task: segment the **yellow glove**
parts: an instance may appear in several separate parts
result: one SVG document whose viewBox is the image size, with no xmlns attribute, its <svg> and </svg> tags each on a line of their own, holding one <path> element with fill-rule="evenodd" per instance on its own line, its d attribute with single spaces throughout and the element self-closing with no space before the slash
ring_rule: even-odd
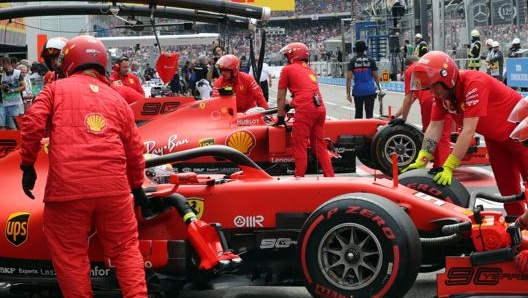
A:
<svg viewBox="0 0 528 298">
<path fill-rule="evenodd" d="M 418 156 L 414 163 L 413 163 L 401 170 L 401 173 L 404 173 L 410 170 L 418 169 L 426 167 L 429 161 L 433 159 L 433 155 L 425 150 L 421 149 L 419 152 Z"/>
<path fill-rule="evenodd" d="M 453 171 L 456 168 L 460 165 L 460 162 L 458 158 L 452 154 L 450 154 L 446 160 L 443 165 L 443 171 L 440 172 L 435 175 L 433 179 L 437 184 L 442 185 L 450 185 L 452 181 Z"/>
</svg>

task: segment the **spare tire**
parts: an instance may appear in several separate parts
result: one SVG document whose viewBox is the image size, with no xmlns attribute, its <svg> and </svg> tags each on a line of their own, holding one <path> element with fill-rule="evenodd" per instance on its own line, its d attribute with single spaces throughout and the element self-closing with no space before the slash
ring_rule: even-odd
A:
<svg viewBox="0 0 528 298">
<path fill-rule="evenodd" d="M 375 159 L 378 166 L 378 169 L 388 176 L 392 176 L 392 154 L 396 153 L 398 157 L 398 168 L 401 169 L 407 166 L 415 161 L 422 145 L 423 138 L 423 134 L 419 129 L 414 126 L 404 123 L 405 124 L 393 125 L 387 125 L 378 131 L 374 137 L 371 146 L 371 156 Z"/>
</svg>

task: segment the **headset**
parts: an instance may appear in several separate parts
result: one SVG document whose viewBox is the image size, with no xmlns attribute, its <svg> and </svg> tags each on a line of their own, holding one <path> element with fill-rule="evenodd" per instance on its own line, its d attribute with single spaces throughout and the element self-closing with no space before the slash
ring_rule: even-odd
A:
<svg viewBox="0 0 528 298">
<path fill-rule="evenodd" d="M 118 72 L 120 71 L 120 66 L 123 61 L 129 61 L 129 58 L 125 56 L 121 56 L 123 57 L 118 58 L 112 68 L 113 71 Z"/>
</svg>

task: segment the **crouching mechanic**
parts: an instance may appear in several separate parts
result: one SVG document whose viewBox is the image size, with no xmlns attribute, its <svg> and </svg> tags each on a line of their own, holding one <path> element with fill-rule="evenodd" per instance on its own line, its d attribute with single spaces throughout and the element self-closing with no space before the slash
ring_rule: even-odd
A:
<svg viewBox="0 0 528 298">
<path fill-rule="evenodd" d="M 61 66 L 66 78 L 52 82 L 44 87 L 23 119 L 21 153 L 22 184 L 24 192 L 33 200 L 32 190 L 37 177 L 33 166 L 41 146 L 41 140 L 49 128 L 49 170 L 44 197 L 43 229 L 61 292 L 65 298 L 93 297 L 90 281 L 90 264 L 88 255 L 89 237 L 93 234 L 92 227 L 95 227 L 105 255 L 116 269 L 116 273 L 123 297 L 146 298 L 147 294 L 143 260 L 139 250 L 137 225 L 132 198 L 130 192 L 131 188 L 136 200 L 143 204 L 147 203 L 147 198 L 141 187 L 144 179 L 144 146 L 140 138 L 131 109 L 126 102 L 111 86 L 105 75 L 107 56 L 105 46 L 93 36 L 77 36 L 67 42 L 61 54 Z"/>
<path fill-rule="evenodd" d="M 277 124 L 284 124 L 286 93 L 289 88 L 293 98 L 291 105 L 295 108 L 295 121 L 293 122 L 292 133 L 293 154 L 295 159 L 294 177 L 303 177 L 307 169 L 307 150 L 309 141 L 313 153 L 316 157 L 323 171 L 324 177 L 334 177 L 334 172 L 324 137 L 324 126 L 326 118 L 326 109 L 319 88 L 316 75 L 308 65 L 309 51 L 308 47 L 304 43 L 295 42 L 287 45 L 279 51 L 287 58 L 288 64 L 282 70 L 280 76 L 278 86 L 277 101 L 278 113 L 277 111 L 278 120 Z"/>
<path fill-rule="evenodd" d="M 442 52 L 433 51 L 426 54 L 417 62 L 411 77 L 411 89 L 415 90 L 430 89 L 435 99 L 432 110 L 431 121 L 425 133 L 422 148 L 415 162 L 402 170 L 402 172 L 426 166 L 437 146 L 444 124 L 444 116 L 449 113 L 458 125 L 462 125 L 462 129 L 451 153 L 433 179 L 440 185 L 450 185 L 454 169 L 460 165 L 460 161 L 467 151 L 476 132 L 484 136 L 489 155 L 489 161 L 499 190 L 502 196 L 514 195 L 521 192 L 521 176 L 525 181 L 528 177 L 528 148 L 508 137 L 516 126 L 508 118 L 512 110 L 521 99 L 521 95 L 512 89 L 482 72 L 471 70 L 459 72 L 458 67 L 450 56 Z M 526 202 L 517 202 L 505 203 L 504 207 L 508 215 L 522 215 L 526 210 Z"/>
<path fill-rule="evenodd" d="M 240 60 L 235 56 L 230 54 L 221 57 L 216 63 L 216 67 L 219 69 L 221 76 L 214 82 L 213 93 L 213 97 L 220 95 L 220 89 L 231 87 L 236 96 L 237 108 L 237 113 L 244 113 L 249 109 L 258 106 L 268 109 L 269 107 L 267 102 L 259 85 L 252 76 L 246 73 L 240 72 Z"/>
</svg>

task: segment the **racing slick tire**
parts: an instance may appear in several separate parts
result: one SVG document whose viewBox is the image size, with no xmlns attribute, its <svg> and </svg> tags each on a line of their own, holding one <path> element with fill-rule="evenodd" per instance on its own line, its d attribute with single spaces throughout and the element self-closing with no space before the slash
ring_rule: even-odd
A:
<svg viewBox="0 0 528 298">
<path fill-rule="evenodd" d="M 399 175 L 399 183 L 408 187 L 430 195 L 440 199 L 468 209 L 470 198 L 470 194 L 464 185 L 459 181 L 453 177 L 451 185 L 447 186 L 437 184 L 433 179 L 434 175 L 428 173 L 429 169 L 415 169 Z"/>
<path fill-rule="evenodd" d="M 417 157 L 423 141 L 423 133 L 414 126 L 404 123 L 405 124 L 391 125 L 387 125 L 385 126 L 377 132 L 372 141 L 371 148 L 371 156 L 375 160 L 379 170 L 383 172 L 385 175 L 392 176 L 392 155 L 395 151 L 398 156 L 398 168 L 401 169 L 407 166 L 415 161 Z"/>
<path fill-rule="evenodd" d="M 434 176 L 428 173 L 428 169 L 416 169 L 399 175 L 399 183 L 408 187 L 437 198 L 465 208 L 469 207 L 470 195 L 467 189 L 454 177 L 450 186 L 439 185 L 432 180 Z M 448 247 L 439 247 L 436 249 L 427 249 L 422 252 L 422 262 L 420 269 L 420 273 L 433 272 L 441 269 L 445 267 L 445 260 L 446 256 L 456 256 L 461 255 L 460 249 L 455 248 L 451 249 Z M 420 233 L 420 236 L 426 238 L 444 236 L 440 231 L 435 233 Z"/>
<path fill-rule="evenodd" d="M 298 241 L 300 264 L 305 281 L 305 286 L 314 297 L 403 297 L 413 284 L 417 276 L 421 258 L 421 245 L 416 227 L 401 207 L 383 197 L 366 193 L 344 194 L 327 202 L 314 211 L 304 223 Z"/>
</svg>

